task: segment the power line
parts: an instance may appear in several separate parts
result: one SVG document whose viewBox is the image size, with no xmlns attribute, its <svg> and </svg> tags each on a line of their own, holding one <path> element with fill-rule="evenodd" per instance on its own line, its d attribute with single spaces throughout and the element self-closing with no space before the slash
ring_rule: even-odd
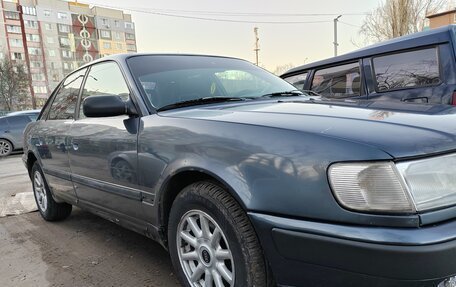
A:
<svg viewBox="0 0 456 287">
<path fill-rule="evenodd" d="M 339 20 L 340 23 L 353 27 L 360 28 L 363 26 L 360 26 L 352 24 L 342 21 Z"/>
<path fill-rule="evenodd" d="M 209 21 L 224 22 L 239 23 L 262 24 L 304 24 L 325 23 L 332 22 L 327 20 L 303 21 L 263 21 L 243 20 L 233 19 L 217 18 L 194 16 L 170 13 L 168 12 L 160 12 L 163 11 L 174 11 L 180 13 L 191 13 L 195 14 L 200 13 L 214 13 L 210 15 L 225 16 L 273 16 L 271 15 L 280 16 L 331 16 L 337 14 L 288 14 L 266 13 L 231 13 L 221 12 L 201 11 L 179 10 L 145 10 L 140 8 L 130 7 L 111 6 L 111 5 L 100 4 L 86 3 L 91 5 L 108 8 L 115 9 L 126 10 L 141 13 L 151 14 L 155 15 L 172 17 L 179 18 L 199 20 Z M 367 15 L 365 14 L 351 13 L 343 14 L 344 15 Z"/>
</svg>

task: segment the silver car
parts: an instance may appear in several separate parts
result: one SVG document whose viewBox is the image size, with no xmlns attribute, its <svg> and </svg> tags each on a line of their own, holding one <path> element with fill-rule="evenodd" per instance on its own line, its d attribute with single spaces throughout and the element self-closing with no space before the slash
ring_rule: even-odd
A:
<svg viewBox="0 0 456 287">
<path fill-rule="evenodd" d="M 23 145 L 23 132 L 27 124 L 33 121 L 35 121 L 39 114 L 39 111 L 25 111 L 19 112 L 12 113 L 0 118 L 0 157 L 8 156 L 13 150 L 17 150 L 22 149 Z"/>
</svg>

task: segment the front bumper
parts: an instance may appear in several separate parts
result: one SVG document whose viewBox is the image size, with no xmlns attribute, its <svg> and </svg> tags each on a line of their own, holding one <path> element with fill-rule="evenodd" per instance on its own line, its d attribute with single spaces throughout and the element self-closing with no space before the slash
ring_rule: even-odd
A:
<svg viewBox="0 0 456 287">
<path fill-rule="evenodd" d="M 304 221 L 254 213 L 249 213 L 274 276 L 279 286 L 431 286 L 435 286 L 445 279 L 456 274 L 456 221 L 434 226 L 419 228 L 394 228 L 351 226 Z"/>
</svg>

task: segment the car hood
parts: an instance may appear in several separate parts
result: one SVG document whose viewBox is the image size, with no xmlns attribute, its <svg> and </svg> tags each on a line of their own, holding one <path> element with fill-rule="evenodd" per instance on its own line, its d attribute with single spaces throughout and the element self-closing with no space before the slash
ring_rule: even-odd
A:
<svg viewBox="0 0 456 287">
<path fill-rule="evenodd" d="M 411 157 L 456 150 L 456 108 L 449 107 L 437 110 L 432 106 L 419 105 L 414 111 L 407 107 L 407 111 L 365 108 L 335 105 L 326 103 L 317 103 L 309 101 L 270 101 L 264 102 L 197 107 L 161 112 L 160 116 L 178 117 L 245 124 L 266 126 L 316 134 L 374 146 L 386 152 L 395 158 Z"/>
</svg>

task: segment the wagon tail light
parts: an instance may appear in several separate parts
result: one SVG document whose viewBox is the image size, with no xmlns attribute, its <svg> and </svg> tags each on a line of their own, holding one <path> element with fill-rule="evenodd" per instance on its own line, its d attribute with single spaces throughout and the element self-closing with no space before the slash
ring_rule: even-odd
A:
<svg viewBox="0 0 456 287">
<path fill-rule="evenodd" d="M 456 91 L 454 91 L 452 95 L 452 103 L 450 103 L 454 106 L 456 106 Z"/>
</svg>

